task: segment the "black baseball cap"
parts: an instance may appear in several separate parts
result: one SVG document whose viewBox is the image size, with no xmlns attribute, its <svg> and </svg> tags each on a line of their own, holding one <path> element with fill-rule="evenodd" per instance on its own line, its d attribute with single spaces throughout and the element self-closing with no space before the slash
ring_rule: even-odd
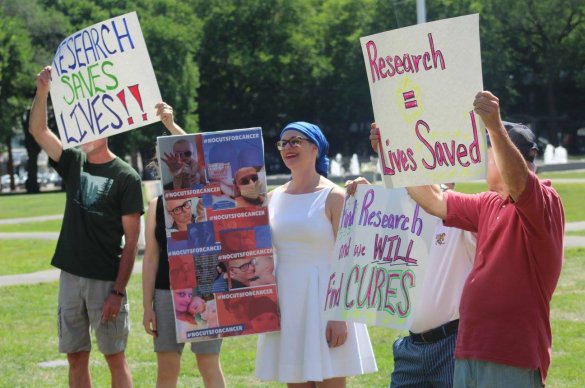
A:
<svg viewBox="0 0 585 388">
<path fill-rule="evenodd" d="M 538 146 L 536 142 L 536 137 L 530 128 L 523 124 L 504 121 L 502 121 L 512 142 L 520 152 L 526 161 L 533 162 L 537 152 L 532 152 L 533 150 L 538 151 Z M 487 143 L 488 147 L 491 147 L 490 139 L 488 134 L 487 139 Z"/>
</svg>

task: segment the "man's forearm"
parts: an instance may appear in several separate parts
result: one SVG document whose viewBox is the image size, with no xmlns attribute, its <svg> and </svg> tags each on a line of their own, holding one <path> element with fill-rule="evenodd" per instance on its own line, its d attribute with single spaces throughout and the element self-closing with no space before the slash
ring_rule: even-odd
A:
<svg viewBox="0 0 585 388">
<path fill-rule="evenodd" d="M 510 195 L 514 200 L 518 199 L 524 190 L 528 179 L 529 170 L 523 156 L 513 143 L 508 135 L 506 130 L 502 124 L 500 128 L 488 129 L 494 158 L 497 166 L 508 189 Z"/>
<path fill-rule="evenodd" d="M 29 123 L 29 131 L 34 138 L 40 133 L 44 131 L 49 131 L 48 127 L 47 116 L 47 96 L 40 95 L 37 93 L 33 101 L 30 112 Z"/>
<path fill-rule="evenodd" d="M 53 161 L 58 162 L 63 151 L 60 141 L 55 134 L 50 131 L 48 127 L 47 116 L 47 95 L 42 92 L 37 91 L 35 98 L 31 107 L 28 130 L 35 140 Z"/>
<path fill-rule="evenodd" d="M 442 219 L 447 219 L 447 208 L 446 199 L 439 187 L 436 185 L 428 185 L 426 186 L 415 186 L 406 188 L 412 199 L 416 202 L 428 213 Z"/>
<path fill-rule="evenodd" d="M 135 258 L 137 251 L 137 243 L 129 243 L 127 242 L 124 247 L 121 256 L 118 270 L 118 274 L 114 284 L 114 290 L 121 292 L 124 292 L 133 270 L 133 267 L 135 262 Z"/>
</svg>

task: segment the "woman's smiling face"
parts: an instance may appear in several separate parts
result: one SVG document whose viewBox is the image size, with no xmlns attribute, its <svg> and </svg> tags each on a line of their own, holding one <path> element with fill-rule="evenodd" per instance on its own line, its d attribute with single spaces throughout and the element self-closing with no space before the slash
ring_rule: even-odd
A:
<svg viewBox="0 0 585 388">
<path fill-rule="evenodd" d="M 280 151 L 281 156 L 286 166 L 291 170 L 309 163 L 311 163 L 314 167 L 318 151 L 317 147 L 300 132 L 295 130 L 287 130 L 282 136 L 280 140 L 285 144 Z"/>
</svg>

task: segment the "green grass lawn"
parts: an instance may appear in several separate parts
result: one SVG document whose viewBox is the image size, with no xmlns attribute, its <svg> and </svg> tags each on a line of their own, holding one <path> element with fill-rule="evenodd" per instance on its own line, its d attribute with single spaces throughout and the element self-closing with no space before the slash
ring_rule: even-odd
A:
<svg viewBox="0 0 585 388">
<path fill-rule="evenodd" d="M 565 232 L 566 235 L 577 236 L 585 236 L 585 230 L 581 230 L 579 231 L 569 231 Z"/>
<path fill-rule="evenodd" d="M 585 220 L 585 206 L 583 206 L 583 199 L 585 196 L 585 183 L 553 183 L 553 186 L 562 198 L 565 214 L 565 218 L 567 222 L 581 221 Z"/>
<path fill-rule="evenodd" d="M 61 227 L 62 222 L 61 218 L 57 220 L 53 220 L 37 222 L 30 222 L 14 224 L 0 224 L 0 232 L 59 232 Z"/>
<path fill-rule="evenodd" d="M 64 210 L 65 197 L 65 193 L 61 192 L 55 193 L 27 194 L 20 195 L 0 196 L 0 219 L 16 218 L 41 216 L 48 215 L 63 214 Z"/>
<path fill-rule="evenodd" d="M 0 314 L 3 323 L 0 327 L 0 380 L 3 386 L 61 387 L 67 385 L 67 367 L 39 368 L 38 363 L 58 360 L 65 361 L 65 357 L 57 352 L 56 317 L 57 282 L 31 286 L 0 287 Z M 579 387 L 585 385 L 582 370 L 582 361 L 585 357 L 585 306 L 583 301 L 585 286 L 585 248 L 575 248 L 566 250 L 565 263 L 558 288 L 553 299 L 551 312 L 554 340 L 552 364 L 547 382 L 547 387 Z M 132 331 L 127 352 L 136 387 L 154 386 L 156 363 L 151 341 L 142 328 L 142 312 L 140 275 L 134 275 L 128 288 L 132 306 Z M 33 272 L 52 268 L 50 262 L 56 241 L 0 240 L 0 275 Z M 283 385 L 272 383 L 261 383 L 254 378 L 255 336 L 225 339 L 222 351 L 222 363 L 229 387 L 275 387 Z M 0 196 L 0 219 L 63 213 L 65 197 L 63 193 L 36 195 Z M 380 372 L 373 374 L 351 378 L 347 381 L 349 387 L 386 387 L 393 367 L 392 343 L 399 331 L 371 326 L 370 332 Z M 585 220 L 585 207 L 581 205 L 585 187 L 584 183 L 554 183 L 554 179 L 569 177 L 562 173 L 550 173 L 545 176 L 550 178 L 564 201 L 567 222 Z M 0 225 L 0 232 L 14 232 L 59 231 L 61 220 L 40 222 Z M 201 381 L 190 352 L 185 351 L 179 387 L 201 386 Z M 102 356 L 96 352 L 90 360 L 95 387 L 110 386 L 108 369 Z M 475 193 L 486 189 L 485 183 L 459 183 L 456 190 L 468 193 Z M 580 172 L 570 178 L 585 178 L 585 173 Z M 585 230 L 571 233 L 585 236 Z"/>
<path fill-rule="evenodd" d="M 56 193 L 30 194 L 4 196 L 0 196 L 0 219 L 27 217 L 61 214 L 64 212 L 64 208 L 65 194 L 61 192 Z M 566 212 L 569 213 L 575 209 L 582 210 L 578 200 L 585 192 L 585 183 L 554 183 L 554 179 L 567 178 L 585 178 L 585 171 L 578 171 L 576 172 L 558 172 L 546 173 L 539 176 L 542 178 L 553 179 L 553 183 L 559 192 L 565 204 Z M 486 190 L 487 188 L 486 183 L 474 183 L 457 183 L 457 190 L 466 193 L 474 193 Z M 4 232 L 13 231 L 26 231 L 26 224 L 19 226 L 4 226 L 0 225 L 0 231 Z M 48 222 L 38 226 L 39 229 L 30 229 L 30 231 L 50 231 L 59 230 L 52 228 L 57 224 Z M 568 216 L 566 221 L 577 220 L 585 220 L 585 207 L 582 212 L 578 212 L 575 218 L 570 220 Z M 52 229 L 40 229 L 46 227 Z M 571 203 L 576 200 L 575 204 Z"/>
<path fill-rule="evenodd" d="M 66 359 L 57 351 L 56 316 L 57 282 L 33 286 L 17 286 L 0 288 L 0 298 L 3 302 L 1 309 L 4 324 L 0 326 L 0 363 L 2 367 L 1 378 L 3 386 L 59 387 L 67 385 L 67 367 L 37 368 L 38 363 Z M 131 331 L 127 354 L 136 387 L 151 387 L 155 385 L 156 369 L 156 357 L 152 350 L 152 339 L 144 331 L 142 325 L 142 311 L 140 277 L 134 274 L 128 288 L 131 301 Z M 256 345 L 256 335 L 225 339 L 222 349 L 221 359 L 228 387 L 281 387 L 281 384 L 260 382 L 254 378 L 254 365 Z M 396 331 L 381 328 L 371 328 L 371 334 L 379 364 L 380 372 L 350 379 L 350 387 L 381 387 L 387 384 L 392 367 L 391 344 L 396 335 Z M 202 385 L 192 354 L 187 349 L 184 353 L 179 387 L 197 387 Z M 109 386 L 109 373 L 105 362 L 99 352 L 93 352 L 91 360 L 91 368 L 94 385 L 98 387 Z"/>
<path fill-rule="evenodd" d="M 566 171 L 548 172 L 538 173 L 538 176 L 542 179 L 552 179 L 550 180 L 559 179 L 585 179 L 585 170 L 572 170 Z"/>
<path fill-rule="evenodd" d="M 17 240 L 0 240 L 0 275 L 8 275 L 34 272 L 53 268 L 49 265 L 56 246 L 56 241 L 46 240 L 30 240 L 21 239 Z"/>
<path fill-rule="evenodd" d="M 572 222 L 585 220 L 585 206 L 583 206 L 583 199 L 585 196 L 585 183 L 573 183 L 559 182 L 555 183 L 553 178 L 553 186 L 559 194 L 563 202 L 565 213 L 566 222 Z M 455 190 L 465 193 L 476 193 L 487 190 L 487 187 L 485 183 L 465 182 L 467 183 L 458 183 Z"/>
<path fill-rule="evenodd" d="M 0 358 L 2 386 L 60 387 L 67 385 L 67 367 L 39 368 L 38 363 L 66 359 L 57 352 L 56 317 L 57 282 L 47 284 L 0 287 L 2 325 L 0 327 Z M 585 248 L 566 249 L 565 262 L 557 290 L 552 300 L 551 315 L 553 331 L 553 349 L 552 362 L 546 387 L 583 387 L 585 383 L 582 361 L 585 357 L 585 305 L 584 301 L 585 279 Z M 151 339 L 144 331 L 141 324 L 142 314 L 140 275 L 133 275 L 128 288 L 131 302 L 131 332 L 127 352 L 136 387 L 154 387 L 156 364 Z M 274 383 L 261 383 L 254 378 L 254 363 L 256 343 L 256 336 L 225 339 L 222 351 L 221 360 L 229 387 L 282 387 Z M 391 346 L 399 331 L 371 326 L 370 333 L 380 372 L 348 379 L 350 387 L 386 387 L 393 367 Z M 185 351 L 180 379 L 180 387 L 202 386 L 192 355 L 189 351 Z M 97 351 L 90 358 L 95 387 L 109 386 L 109 372 L 102 356 Z"/>
<path fill-rule="evenodd" d="M 0 327 L 0 386 L 62 387 L 67 385 L 67 367 L 39 368 L 37 363 L 58 360 L 64 361 L 65 357 L 57 352 L 56 317 L 57 282 L 47 284 L 0 287 L 0 314 L 3 323 Z M 585 248 L 566 249 L 565 262 L 559 285 L 552 301 L 551 315 L 554 339 L 552 363 L 546 387 L 584 387 L 583 360 L 585 355 Z M 132 330 L 127 352 L 136 387 L 154 387 L 156 362 L 150 337 L 145 334 L 141 324 L 142 312 L 140 276 L 134 274 L 128 287 L 131 303 Z M 49 268 L 56 241 L 1 240 L 0 245 L 0 275 L 32 272 Z M 229 387 L 279 387 L 283 385 L 272 383 L 261 383 L 254 378 L 255 336 L 225 339 L 222 354 L 222 363 Z M 63 213 L 64 193 L 52 193 L 39 195 L 0 196 L 0 219 Z M 371 326 L 370 333 L 380 372 L 348 379 L 350 387 L 386 387 L 393 367 L 391 346 L 399 331 Z M 585 221 L 585 207 L 581 206 L 585 184 L 577 183 L 555 183 L 564 202 L 567 221 Z M 202 386 L 192 353 L 185 351 L 179 387 Z M 97 351 L 90 360 L 95 387 L 110 386 L 109 373 L 103 357 Z M 0 225 L 1 232 L 31 231 L 57 231 L 61 221 Z M 485 183 L 461 183 L 456 186 L 459 191 L 471 193 L 485 190 Z M 572 232 L 584 236 L 585 232 Z"/>
</svg>

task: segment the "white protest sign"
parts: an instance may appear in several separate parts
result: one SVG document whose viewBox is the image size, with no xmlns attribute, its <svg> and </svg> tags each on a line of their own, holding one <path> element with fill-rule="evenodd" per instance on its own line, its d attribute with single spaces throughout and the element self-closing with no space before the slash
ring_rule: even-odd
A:
<svg viewBox="0 0 585 388">
<path fill-rule="evenodd" d="M 58 47 L 52 65 L 50 92 L 62 144 L 65 149 L 147 125 L 159 120 L 154 105 L 162 100 L 136 13 L 136 11 L 95 24 L 68 37 Z"/>
<path fill-rule="evenodd" d="M 324 308 L 326 319 L 355 321 L 373 325 L 404 329 L 409 329 L 424 279 L 431 239 L 436 225 L 436 218 L 425 213 L 407 194 L 403 189 L 392 190 L 377 186 L 359 185 L 354 197 L 346 197 L 336 241 L 336 247 L 332 261 L 332 271 L 327 288 Z"/>
<path fill-rule="evenodd" d="M 474 96 L 483 89 L 482 80 L 479 35 L 479 15 L 475 14 L 413 26 L 360 38 L 369 83 L 375 120 L 380 128 L 381 142 L 380 165 L 385 186 L 389 188 L 448 182 L 466 181 L 484 178 L 486 173 L 485 130 L 480 118 L 473 111 Z"/>
</svg>

